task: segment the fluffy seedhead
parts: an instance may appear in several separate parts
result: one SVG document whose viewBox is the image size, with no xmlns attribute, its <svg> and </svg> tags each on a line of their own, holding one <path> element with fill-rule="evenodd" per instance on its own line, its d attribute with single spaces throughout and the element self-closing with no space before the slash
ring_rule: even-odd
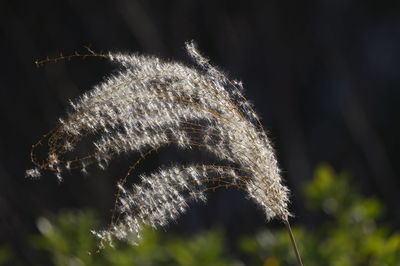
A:
<svg viewBox="0 0 400 266">
<path fill-rule="evenodd" d="M 128 188 L 125 177 L 118 184 L 115 214 L 110 227 L 105 230 L 94 233 L 102 239 L 102 244 L 111 243 L 114 238 L 124 239 L 136 244 L 142 227 L 146 225 L 154 227 L 162 226 L 175 219 L 187 209 L 189 200 L 206 201 L 206 191 L 220 187 L 237 187 L 246 191 L 250 197 L 262 207 L 268 220 L 275 217 L 287 222 L 289 214 L 287 207 L 288 201 L 288 189 L 283 185 L 274 152 L 257 116 L 243 94 L 242 83 L 229 79 L 209 63 L 196 49 L 193 43 L 187 43 L 185 47 L 197 66 L 189 67 L 177 62 L 167 62 L 155 57 L 114 53 L 98 55 L 122 65 L 121 70 L 71 104 L 73 110 L 59 125 L 34 146 L 31 155 L 36 168 L 27 171 L 25 175 L 37 178 L 43 170 L 52 170 L 61 182 L 63 171 L 77 169 L 85 172 L 89 165 L 96 164 L 102 169 L 107 168 L 108 161 L 123 153 L 139 152 L 142 156 L 128 171 L 127 178 L 142 158 L 162 147 L 174 144 L 184 149 L 195 147 L 204 148 L 220 160 L 222 165 L 208 164 L 177 166 L 173 166 L 145 176 L 141 176 L 141 183 Z M 66 159 L 67 155 L 77 151 L 76 145 L 86 137 L 91 137 L 94 153 L 72 160 Z M 35 152 L 39 146 L 47 147 L 46 158 L 40 162 L 36 157 Z"/>
</svg>

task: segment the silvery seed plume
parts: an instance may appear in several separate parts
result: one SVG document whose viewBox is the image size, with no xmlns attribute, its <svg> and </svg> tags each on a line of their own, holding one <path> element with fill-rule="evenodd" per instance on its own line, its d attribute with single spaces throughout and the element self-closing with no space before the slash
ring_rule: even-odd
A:
<svg viewBox="0 0 400 266">
<path fill-rule="evenodd" d="M 198 66 L 190 67 L 177 62 L 167 62 L 155 57 L 139 55 L 130 55 L 114 53 L 99 56 L 105 57 L 121 66 L 121 70 L 71 104 L 73 110 L 59 125 L 34 146 L 31 155 L 35 168 L 27 171 L 26 175 L 34 178 L 40 176 L 42 170 L 52 170 L 61 182 L 63 171 L 77 169 L 86 172 L 89 165 L 96 164 L 102 169 L 106 168 L 110 160 L 123 153 L 139 152 L 142 158 L 162 147 L 175 144 L 184 149 L 199 147 L 207 150 L 221 161 L 221 165 L 207 164 L 174 166 L 140 177 L 142 183 L 127 187 L 125 178 L 118 183 L 116 210 L 110 227 L 104 231 L 93 232 L 105 243 L 111 244 L 114 238 L 122 239 L 137 243 L 142 226 L 160 227 L 175 219 L 187 209 L 190 201 L 206 201 L 206 191 L 217 188 L 234 186 L 245 190 L 249 196 L 262 207 L 268 220 L 275 217 L 287 222 L 289 214 L 288 209 L 288 190 L 283 184 L 273 149 L 253 109 L 243 95 L 242 83 L 229 79 L 209 63 L 195 48 L 194 43 L 187 43 L 185 48 Z M 78 143 L 89 136 L 94 139 L 92 143 L 94 153 L 72 160 L 66 159 L 68 154 L 76 152 Z M 47 146 L 46 158 L 40 162 L 36 157 L 36 149 L 40 146 Z M 139 163 L 141 158 L 128 173 Z"/>
</svg>

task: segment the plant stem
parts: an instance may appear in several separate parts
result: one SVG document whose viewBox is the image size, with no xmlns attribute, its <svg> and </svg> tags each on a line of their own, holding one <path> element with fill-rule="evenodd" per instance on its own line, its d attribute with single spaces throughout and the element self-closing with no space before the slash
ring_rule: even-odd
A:
<svg viewBox="0 0 400 266">
<path fill-rule="evenodd" d="M 303 265 L 299 251 L 297 247 L 295 239 L 289 222 L 288 220 L 284 220 L 285 225 L 288 231 L 288 235 L 289 234 L 293 249 L 295 253 L 297 262 L 299 266 L 303 266 Z"/>
</svg>

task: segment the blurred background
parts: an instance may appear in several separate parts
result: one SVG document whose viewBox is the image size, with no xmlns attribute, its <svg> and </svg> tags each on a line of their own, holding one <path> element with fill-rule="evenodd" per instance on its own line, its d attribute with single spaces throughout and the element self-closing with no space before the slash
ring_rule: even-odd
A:
<svg viewBox="0 0 400 266">
<path fill-rule="evenodd" d="M 291 210 L 295 215 L 291 222 L 306 235 L 334 235 L 331 231 L 317 231 L 328 221 L 338 221 L 332 230 L 343 228 L 345 242 L 354 238 L 348 224 L 338 223 L 347 214 L 351 222 L 355 221 L 353 209 L 340 212 L 336 209 L 338 204 L 366 208 L 367 228 L 385 226 L 380 241 L 386 244 L 400 229 L 400 166 L 399 162 L 400 136 L 400 2 L 392 0 L 372 1 L 337 0 L 309 1 L 146 1 L 128 0 L 104 1 L 13 1 L 1 0 L 0 5 L 0 45 L 2 61 L 0 75 L 1 122 L 0 159 L 0 264 L 19 265 L 90 265 L 84 259 L 70 260 L 64 264 L 42 250 L 49 238 L 48 229 L 53 217 L 55 228 L 58 221 L 92 221 L 87 214 L 71 214 L 70 210 L 89 210 L 101 226 L 110 220 L 116 181 L 126 173 L 128 165 L 138 159 L 137 154 L 120 158 L 105 172 L 94 169 L 86 176 L 72 171 L 60 185 L 53 175 L 45 175 L 40 181 L 24 179 L 24 171 L 31 166 L 29 155 L 31 145 L 56 125 L 59 117 L 64 115 L 70 99 L 74 99 L 116 70 L 115 66 L 99 58 L 75 59 L 66 62 L 50 63 L 38 69 L 34 62 L 38 59 L 85 51 L 84 46 L 89 46 L 97 52 L 115 51 L 143 53 L 188 62 L 184 47 L 184 41 L 195 40 L 200 50 L 231 77 L 243 81 L 247 96 L 253 103 L 273 141 L 286 183 L 292 191 Z M 282 230 L 280 222 L 266 224 L 262 212 L 239 191 L 221 190 L 210 194 L 208 205 L 194 204 L 187 214 L 166 230 L 178 237 L 190 237 L 219 228 L 223 231 L 225 256 L 232 256 L 239 265 L 276 265 L 293 262 L 267 255 L 272 249 L 268 244 L 257 262 L 250 259 L 257 251 L 247 248 L 262 245 L 239 240 L 245 235 L 258 235 L 265 229 Z M 187 159 L 186 152 L 168 149 L 147 158 L 138 172 L 148 172 L 162 165 Z M 363 230 L 354 246 L 355 251 L 367 237 Z M 395 238 L 391 251 L 400 253 L 400 239 Z M 367 252 L 360 265 L 368 265 L 372 255 Z M 309 260 L 323 261 L 321 255 L 309 254 Z M 364 200 L 374 199 L 371 206 L 361 205 Z M 323 238 L 299 240 L 321 243 Z M 395 265 L 396 258 L 382 265 Z M 189 159 L 197 159 L 199 154 L 190 154 Z M 345 191 L 354 198 L 338 195 Z M 309 201 L 319 212 L 311 211 Z M 41 242 L 32 239 L 41 235 Z M 341 173 L 349 177 L 340 179 Z M 342 253 L 349 254 L 349 248 Z"/>
</svg>

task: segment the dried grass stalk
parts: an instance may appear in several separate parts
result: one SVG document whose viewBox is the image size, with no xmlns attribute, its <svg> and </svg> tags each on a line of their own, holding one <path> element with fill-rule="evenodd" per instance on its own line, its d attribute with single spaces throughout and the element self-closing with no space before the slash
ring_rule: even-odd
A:
<svg viewBox="0 0 400 266">
<path fill-rule="evenodd" d="M 283 184 L 274 151 L 260 122 L 252 107 L 243 95 L 242 83 L 228 79 L 226 75 L 209 64 L 208 60 L 197 51 L 194 44 L 191 42 L 186 44 L 186 49 L 197 65 L 189 67 L 177 62 L 169 62 L 150 56 L 119 54 L 97 54 L 90 50 L 90 55 L 75 54 L 71 56 L 101 56 L 121 65 L 121 70 L 71 104 L 73 111 L 54 130 L 50 132 L 34 146 L 31 155 L 35 168 L 27 171 L 25 175 L 36 178 L 44 170 L 53 171 L 61 182 L 64 170 L 81 169 L 84 173 L 89 165 L 96 164 L 104 170 L 110 160 L 123 153 L 139 152 L 143 158 L 150 153 L 164 146 L 175 144 L 184 149 L 195 147 L 202 147 L 221 160 L 221 165 L 198 165 L 174 166 L 141 177 L 141 183 L 132 187 L 126 186 L 126 177 L 119 182 L 115 214 L 110 228 L 95 233 L 101 240 L 102 244 L 111 244 L 114 238 L 127 240 L 135 244 L 140 237 L 141 228 L 145 225 L 156 227 L 162 226 L 175 219 L 187 209 L 189 200 L 206 201 L 206 190 L 233 186 L 247 191 L 248 196 L 263 208 L 267 221 L 275 217 L 287 223 L 288 219 L 288 189 Z M 94 153 L 72 160 L 66 159 L 67 155 L 76 151 L 76 145 L 86 136 L 92 136 Z M 37 147 L 45 145 L 48 149 L 46 158 L 40 162 L 35 156 Z M 139 161 L 129 170 L 127 177 Z"/>
</svg>

